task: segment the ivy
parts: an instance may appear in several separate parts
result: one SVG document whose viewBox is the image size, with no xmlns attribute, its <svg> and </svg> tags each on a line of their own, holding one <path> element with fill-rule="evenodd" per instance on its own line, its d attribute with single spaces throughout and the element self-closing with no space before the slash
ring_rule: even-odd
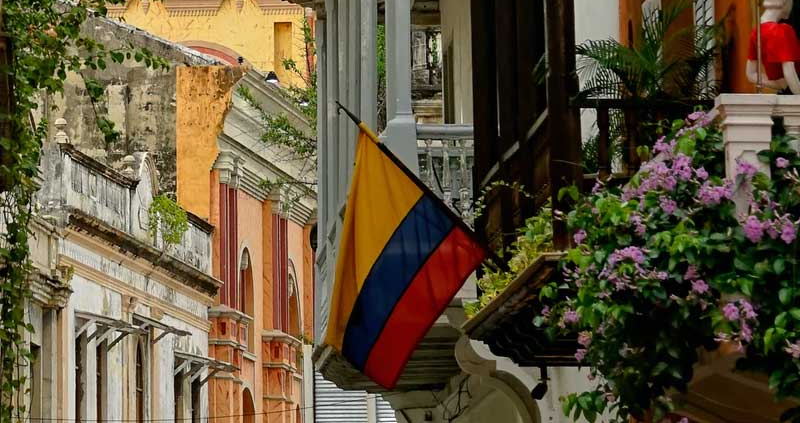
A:
<svg viewBox="0 0 800 423">
<path fill-rule="evenodd" d="M 47 122 L 43 120 L 34 125 L 31 118 L 42 98 L 63 92 L 68 73 L 83 74 L 106 69 L 108 61 L 119 63 L 132 57 L 153 68 L 166 68 L 168 64 L 147 51 L 130 46 L 118 49 L 108 49 L 102 44 L 82 34 L 81 28 L 88 20 L 106 15 L 106 0 L 84 0 L 72 2 L 62 2 L 55 0 L 14 0 L 3 3 L 3 30 L 7 37 L 8 55 L 0 59 L 0 90 L 3 96 L 0 106 L 0 222 L 0 303 L 0 421 L 25 420 L 25 411 L 19 404 L 21 390 L 27 380 L 19 367 L 34 359 L 26 347 L 25 332 L 34 329 L 24 321 L 26 303 L 30 295 L 29 224 L 34 212 L 33 196 L 38 188 L 36 182 L 41 146 L 47 134 Z M 108 141 L 115 141 L 113 124 L 96 111 L 98 127 Z M 86 88 L 91 98 L 95 101 L 100 93 L 96 85 L 90 81 Z M 107 3 L 121 3 L 121 0 L 111 0 Z"/>
<path fill-rule="evenodd" d="M 188 228 L 188 221 L 186 212 L 176 202 L 165 195 L 159 195 L 154 197 L 152 202 L 148 209 L 148 225 L 150 237 L 155 240 L 160 235 L 167 248 L 181 243 L 184 235 Z"/>
</svg>

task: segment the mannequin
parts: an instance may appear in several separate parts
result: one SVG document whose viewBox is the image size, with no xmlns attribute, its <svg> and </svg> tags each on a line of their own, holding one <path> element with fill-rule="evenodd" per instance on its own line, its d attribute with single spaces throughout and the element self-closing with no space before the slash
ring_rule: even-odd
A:
<svg viewBox="0 0 800 423">
<path fill-rule="evenodd" d="M 748 80 L 753 83 L 757 83 L 760 71 L 761 75 L 762 86 L 777 90 L 789 89 L 793 94 L 800 94 L 800 81 L 795 64 L 800 61 L 800 43 L 792 26 L 779 21 L 789 18 L 793 5 L 793 0 L 764 0 L 764 10 L 761 19 L 761 54 L 763 69 L 759 69 L 757 59 L 757 33 L 755 29 L 752 33 L 750 40 L 750 48 L 746 71 Z"/>
</svg>

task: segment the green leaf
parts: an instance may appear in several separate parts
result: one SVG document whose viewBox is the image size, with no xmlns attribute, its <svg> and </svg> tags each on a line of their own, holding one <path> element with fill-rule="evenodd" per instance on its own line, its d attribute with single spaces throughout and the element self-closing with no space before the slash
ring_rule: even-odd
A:
<svg viewBox="0 0 800 423">
<path fill-rule="evenodd" d="M 794 294 L 792 289 L 790 288 L 782 288 L 781 290 L 780 288 L 778 295 L 779 299 L 782 304 L 787 305 L 792 301 L 793 294 Z"/>
<path fill-rule="evenodd" d="M 774 321 L 775 326 L 779 327 L 780 328 L 785 328 L 788 320 L 789 315 L 787 312 L 783 312 L 777 315 Z"/>
<path fill-rule="evenodd" d="M 754 280 L 750 279 L 740 279 L 739 282 L 742 293 L 747 296 L 751 296 L 753 291 L 754 284 Z"/>
<path fill-rule="evenodd" d="M 790 314 L 795 320 L 800 321 L 800 308 L 792 308 L 789 312 Z"/>
<path fill-rule="evenodd" d="M 781 257 L 777 257 L 773 263 L 773 269 L 775 273 L 779 275 L 783 273 L 785 269 L 785 261 L 786 260 Z"/>
<path fill-rule="evenodd" d="M 664 362 L 660 362 L 652 369 L 651 374 L 651 376 L 654 377 L 658 376 L 664 372 L 665 371 L 666 371 L 669 366 L 668 363 Z"/>
</svg>

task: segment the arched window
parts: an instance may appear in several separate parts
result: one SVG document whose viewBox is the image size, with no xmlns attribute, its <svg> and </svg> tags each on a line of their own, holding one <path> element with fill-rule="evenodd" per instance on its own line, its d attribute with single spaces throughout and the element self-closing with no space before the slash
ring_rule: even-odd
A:
<svg viewBox="0 0 800 423">
<path fill-rule="evenodd" d="M 239 265 L 239 299 L 236 305 L 238 310 L 247 315 L 252 317 L 254 314 L 254 293 L 253 284 L 252 265 L 250 255 L 247 248 L 242 253 Z M 254 324 L 248 325 L 247 340 L 247 346 L 250 351 L 254 351 Z"/>
<path fill-rule="evenodd" d="M 254 402 L 251 393 L 249 389 L 245 388 L 242 394 L 242 407 L 243 423 L 255 423 L 255 415 Z"/>
<path fill-rule="evenodd" d="M 293 268 L 290 263 L 289 288 L 288 308 L 289 312 L 289 322 L 288 333 L 296 338 L 300 338 L 302 331 L 300 297 L 297 283 Z"/>
<path fill-rule="evenodd" d="M 137 343 L 136 352 L 135 384 L 136 406 L 136 421 L 142 423 L 146 420 L 144 418 L 145 402 L 145 389 L 144 376 L 145 372 L 144 357 L 143 344 L 141 341 Z"/>
</svg>

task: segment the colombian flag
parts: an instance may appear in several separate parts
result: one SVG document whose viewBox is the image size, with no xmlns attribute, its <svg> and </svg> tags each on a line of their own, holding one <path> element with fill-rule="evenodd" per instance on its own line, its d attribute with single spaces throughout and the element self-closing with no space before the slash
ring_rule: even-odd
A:
<svg viewBox="0 0 800 423">
<path fill-rule="evenodd" d="M 326 338 L 326 343 L 336 349 L 354 366 L 381 386 L 393 389 L 414 349 L 445 309 L 468 277 L 486 257 L 486 251 L 476 240 L 472 231 L 392 154 L 361 122 L 354 171 L 345 214 Z"/>
</svg>

